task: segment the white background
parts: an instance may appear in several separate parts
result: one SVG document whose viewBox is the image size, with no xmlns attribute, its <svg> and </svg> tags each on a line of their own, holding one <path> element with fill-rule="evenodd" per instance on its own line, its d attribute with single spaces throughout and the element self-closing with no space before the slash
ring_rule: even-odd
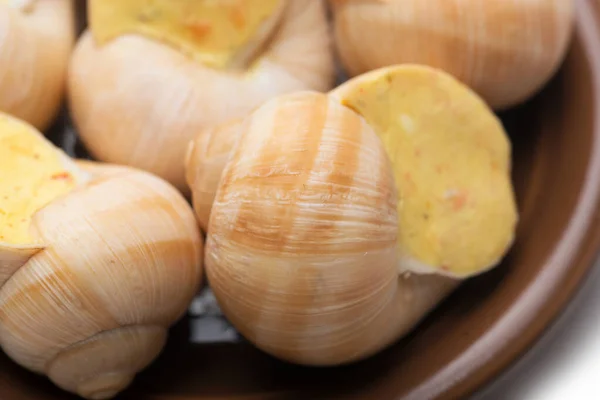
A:
<svg viewBox="0 0 600 400">
<path fill-rule="evenodd" d="M 529 351 L 501 376 L 470 400 L 600 400 L 600 262 L 597 262 L 584 281 L 578 292 L 561 315 Z"/>
</svg>

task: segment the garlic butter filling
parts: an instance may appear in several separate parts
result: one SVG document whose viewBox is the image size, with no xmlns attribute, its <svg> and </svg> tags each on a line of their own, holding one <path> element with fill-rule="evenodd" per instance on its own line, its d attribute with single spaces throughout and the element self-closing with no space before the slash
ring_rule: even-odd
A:
<svg viewBox="0 0 600 400">
<path fill-rule="evenodd" d="M 75 186 L 76 182 L 71 173 L 66 170 L 58 152 L 28 125 L 5 115 L 0 115 L 0 242 L 16 245 L 21 244 L 29 244 L 32 240 L 29 234 L 29 227 L 32 215 L 38 210 L 53 200 L 71 191 Z"/>
</svg>

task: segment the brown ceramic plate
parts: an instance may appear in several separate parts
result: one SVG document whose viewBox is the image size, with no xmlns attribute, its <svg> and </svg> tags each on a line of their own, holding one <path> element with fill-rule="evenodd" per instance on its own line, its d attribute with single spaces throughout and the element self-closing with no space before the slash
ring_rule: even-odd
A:
<svg viewBox="0 0 600 400">
<path fill-rule="evenodd" d="M 580 0 L 577 7 L 577 32 L 567 59 L 560 72 L 542 93 L 529 103 L 502 116 L 514 143 L 514 182 L 517 188 L 521 217 L 517 242 L 501 267 L 468 282 L 449 298 L 410 335 L 389 349 L 366 361 L 342 368 L 320 369 L 301 368 L 274 360 L 246 343 L 226 343 L 199 344 L 190 342 L 191 319 L 187 318 L 174 328 L 166 352 L 118 399 L 139 400 L 179 400 L 288 398 L 309 399 L 335 398 L 372 399 L 454 399 L 469 395 L 493 378 L 529 348 L 565 306 L 594 260 L 600 244 L 600 98 L 600 3 L 592 0 Z M 0 400 L 35 400 L 75 399 L 54 387 L 44 378 L 27 373 L 0 354 Z M 81 154 L 74 135 L 61 121 L 55 128 L 51 137 L 72 153 Z"/>
</svg>

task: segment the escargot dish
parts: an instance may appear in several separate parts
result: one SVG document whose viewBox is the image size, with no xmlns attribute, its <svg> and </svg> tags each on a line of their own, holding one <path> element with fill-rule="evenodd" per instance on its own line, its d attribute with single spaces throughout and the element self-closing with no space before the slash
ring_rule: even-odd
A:
<svg viewBox="0 0 600 400">
<path fill-rule="evenodd" d="M 65 94 L 67 69 L 69 59 L 76 35 L 75 28 L 74 0 L 0 0 L 0 111 L 13 115 L 35 126 L 38 130 L 45 131 L 57 116 Z"/>
<path fill-rule="evenodd" d="M 375 70 L 350 80 L 327 94 L 308 91 L 282 95 L 271 100 L 244 117 L 201 133 L 191 144 L 186 158 L 187 176 L 200 226 L 207 232 L 205 262 L 208 279 L 225 314 L 245 337 L 263 350 L 282 359 L 305 365 L 336 365 L 362 359 L 388 346 L 413 328 L 435 306 L 464 280 L 496 267 L 513 243 L 518 216 L 511 178 L 511 145 L 502 125 L 486 104 L 472 90 L 441 70 L 419 65 L 402 65 Z"/>
<path fill-rule="evenodd" d="M 203 242 L 191 208 L 177 190 L 166 182 L 143 171 L 91 162 L 75 162 L 50 143 L 33 126 L 11 116 L 0 114 L 0 270 L 0 346 L 5 353 L 24 368 L 49 377 L 60 388 L 90 399 L 111 398 L 130 384 L 138 372 L 150 364 L 161 351 L 165 342 L 168 328 L 183 315 L 201 283 Z"/>
<path fill-rule="evenodd" d="M 439 68 L 453 75 L 478 93 L 493 109 L 502 110 L 522 103 L 534 96 L 554 75 L 565 58 L 573 32 L 574 22 L 574 0 L 526 0 L 522 1 L 486 0 L 329 0 L 333 10 L 336 47 L 345 68 L 353 76 L 378 68 L 401 63 L 417 63 Z"/>
<path fill-rule="evenodd" d="M 306 89 L 323 91 L 331 89 L 335 75 L 332 47 L 326 15 L 326 4 L 320 0 L 307 2 L 283 0 L 184 0 L 175 2 L 167 0 L 125 0 L 117 1 L 91 0 L 89 4 L 89 27 L 77 44 L 71 64 L 69 79 L 69 102 L 75 124 L 87 149 L 98 160 L 137 167 L 153 173 L 167 180 L 185 193 L 189 189 L 185 183 L 184 158 L 187 144 L 199 131 L 241 116 L 276 95 Z"/>
</svg>

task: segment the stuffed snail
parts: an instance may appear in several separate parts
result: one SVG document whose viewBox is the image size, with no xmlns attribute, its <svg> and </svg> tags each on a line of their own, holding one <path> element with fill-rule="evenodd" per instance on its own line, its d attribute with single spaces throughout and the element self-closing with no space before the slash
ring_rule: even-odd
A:
<svg viewBox="0 0 600 400">
<path fill-rule="evenodd" d="M 353 76 L 378 68 L 401 63 L 417 63 L 439 68 L 450 73 L 476 91 L 493 109 L 503 110 L 520 104 L 537 94 L 556 72 L 565 57 L 573 30 L 574 20 L 574 0 L 522 0 L 518 1 L 492 0 L 329 0 L 333 10 L 335 44 L 342 62 L 349 74 Z"/>
<path fill-rule="evenodd" d="M 13 115 L 26 121 L 42 131 L 48 128 L 57 116 L 65 94 L 67 69 L 68 63 L 75 38 L 75 17 L 73 0 L 0 0 L 0 111 Z"/>
<path fill-rule="evenodd" d="M 7 115 L 0 114 L 0 272 L 0 346 L 5 353 L 23 367 L 47 376 L 59 387 L 89 399 L 108 399 L 127 387 L 138 372 L 150 364 L 163 349 L 169 327 L 183 315 L 201 283 L 203 242 L 192 209 L 176 189 L 164 181 L 145 172 L 124 167 L 74 161 L 52 145 L 30 125 Z"/>
<path fill-rule="evenodd" d="M 254 0 L 183 0 L 175 2 L 168 0 L 90 0 L 89 5 L 89 29 L 78 42 L 71 64 L 69 80 L 69 100 L 73 118 L 86 147 L 97 160 L 137 167 L 151 172 L 169 181 L 184 193 L 189 191 L 185 182 L 184 157 L 187 144 L 203 129 L 243 115 L 275 95 L 305 89 L 328 90 L 333 86 L 335 70 L 324 1 Z"/>
<path fill-rule="evenodd" d="M 336 365 L 359 360 L 378 352 L 411 330 L 428 312 L 464 280 L 496 267 L 513 243 L 518 216 L 511 178 L 511 145 L 499 120 L 475 93 L 444 72 L 423 66 L 407 65 L 379 69 L 355 78 L 327 94 L 308 91 L 283 95 L 269 101 L 245 117 L 205 131 L 191 143 L 186 157 L 187 179 L 193 192 L 194 206 L 200 224 L 206 232 L 205 266 L 210 284 L 223 311 L 240 332 L 260 349 L 287 361 L 308 365 Z"/>
</svg>

